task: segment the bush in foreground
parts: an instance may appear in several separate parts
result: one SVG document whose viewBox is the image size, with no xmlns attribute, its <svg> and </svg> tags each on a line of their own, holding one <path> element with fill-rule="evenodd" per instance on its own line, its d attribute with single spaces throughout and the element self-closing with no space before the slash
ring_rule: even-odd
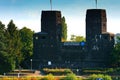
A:
<svg viewBox="0 0 120 80">
<path fill-rule="evenodd" d="M 61 80 L 83 80 L 80 78 L 76 78 L 78 77 L 74 74 L 67 74 L 67 76 L 60 79 Z"/>
<path fill-rule="evenodd" d="M 64 75 L 68 74 L 73 73 L 70 69 L 52 69 L 44 68 L 43 71 L 45 74 L 50 74 L 50 73 L 54 75 Z"/>
<path fill-rule="evenodd" d="M 48 74 L 48 75 L 41 79 L 42 80 L 55 80 L 55 78 L 52 74 Z"/>
<path fill-rule="evenodd" d="M 102 80 L 112 80 L 111 76 L 107 75 L 99 74 L 92 74 L 94 75 L 90 75 L 88 80 L 96 80 L 100 78 Z"/>
</svg>

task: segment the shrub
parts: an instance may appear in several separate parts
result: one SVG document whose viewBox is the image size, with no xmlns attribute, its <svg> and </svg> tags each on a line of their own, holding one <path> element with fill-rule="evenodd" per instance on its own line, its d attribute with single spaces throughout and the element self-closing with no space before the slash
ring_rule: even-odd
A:
<svg viewBox="0 0 120 80">
<path fill-rule="evenodd" d="M 48 74 L 48 75 L 41 79 L 42 80 L 55 80 L 55 78 L 52 74 Z"/>
<path fill-rule="evenodd" d="M 59 80 L 78 80 L 78 79 L 75 74 L 67 74 L 67 76 Z"/>
<path fill-rule="evenodd" d="M 112 80 L 111 76 L 100 74 L 97 75 L 95 74 L 91 75 L 90 75 L 88 80 L 98 80 L 96 79 L 100 78 L 104 80 Z"/>
<path fill-rule="evenodd" d="M 45 74 L 50 74 L 50 73 L 54 75 L 65 75 L 69 73 L 71 73 L 73 72 L 69 69 L 59 69 L 55 68 L 57 69 L 52 69 L 44 68 L 43 71 Z"/>
</svg>

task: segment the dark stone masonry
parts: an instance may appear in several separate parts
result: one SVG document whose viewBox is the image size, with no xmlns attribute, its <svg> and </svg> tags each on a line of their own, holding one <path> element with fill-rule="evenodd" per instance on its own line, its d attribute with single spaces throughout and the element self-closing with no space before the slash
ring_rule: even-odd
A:
<svg viewBox="0 0 120 80">
<path fill-rule="evenodd" d="M 109 66 L 110 54 L 114 46 L 114 34 L 110 33 L 107 32 L 107 24 L 106 11 L 103 9 L 88 9 L 86 13 L 86 42 L 62 42 L 61 39 L 62 30 L 61 21 L 61 12 L 59 11 L 42 11 L 41 20 L 41 32 L 35 33 L 33 37 L 33 45 L 34 43 L 33 52 L 33 67 L 34 69 L 47 68 L 45 67 L 52 68 L 90 68 L 103 67 L 107 67 Z"/>
</svg>

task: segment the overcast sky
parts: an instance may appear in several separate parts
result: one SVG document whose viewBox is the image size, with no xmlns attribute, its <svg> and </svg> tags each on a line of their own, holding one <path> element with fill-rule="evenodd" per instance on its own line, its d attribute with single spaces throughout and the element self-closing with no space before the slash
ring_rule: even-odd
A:
<svg viewBox="0 0 120 80">
<path fill-rule="evenodd" d="M 12 18 L 17 27 L 21 29 L 21 28 L 25 26 L 37 32 L 42 31 L 40 30 L 41 24 L 40 20 L 41 18 L 41 11 L 44 10 L 50 10 L 50 0 L 0 0 L 0 19 L 4 24 L 8 24 Z M 68 35 L 70 36 L 72 34 L 78 35 L 82 35 L 85 36 L 85 19 L 86 11 L 87 9 L 91 9 L 96 8 L 95 1 L 96 0 L 52 0 L 53 10 L 60 10 L 62 14 L 62 16 L 65 16 L 67 25 L 68 25 Z M 101 9 L 106 9 L 107 15 L 107 31 L 109 32 L 116 33 L 120 33 L 120 0 L 98 0 L 98 8 Z"/>
</svg>

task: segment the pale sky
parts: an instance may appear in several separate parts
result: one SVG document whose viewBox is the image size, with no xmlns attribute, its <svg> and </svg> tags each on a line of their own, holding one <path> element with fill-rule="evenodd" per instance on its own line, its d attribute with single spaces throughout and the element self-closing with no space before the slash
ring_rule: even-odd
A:
<svg viewBox="0 0 120 80">
<path fill-rule="evenodd" d="M 41 11 L 44 10 L 50 10 L 50 0 L 0 0 L 0 21 L 7 25 L 11 19 L 12 19 L 18 28 L 20 29 L 25 26 L 36 32 L 40 32 L 41 24 L 40 19 L 41 21 Z M 68 25 L 68 36 L 70 36 L 72 34 L 85 36 L 85 20 L 86 10 L 88 9 L 92 9 L 96 8 L 95 5 L 95 0 L 52 0 L 53 10 L 57 10 L 61 11 L 63 17 L 64 16 L 65 16 L 67 25 Z M 120 5 L 120 0 L 98 0 L 98 8 L 101 9 L 106 9 L 107 15 L 107 31 L 113 33 L 120 33 L 120 28 L 119 30 L 120 24 L 120 9 L 119 11 Z"/>
</svg>

